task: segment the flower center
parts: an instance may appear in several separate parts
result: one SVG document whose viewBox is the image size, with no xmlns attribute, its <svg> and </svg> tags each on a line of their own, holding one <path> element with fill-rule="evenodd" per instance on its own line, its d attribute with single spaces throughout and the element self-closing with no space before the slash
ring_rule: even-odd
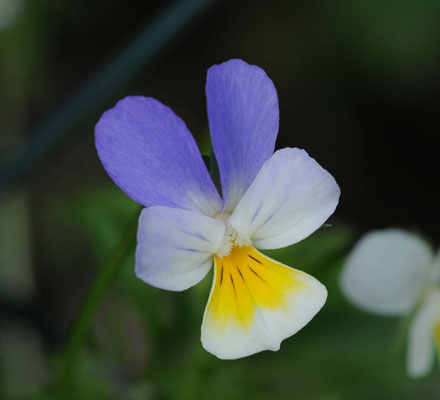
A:
<svg viewBox="0 0 440 400">
<path fill-rule="evenodd" d="M 228 220 L 231 214 L 230 212 L 222 212 L 217 214 L 214 218 L 221 221 L 225 222 L 225 233 L 221 243 L 220 247 L 215 255 L 221 259 L 230 255 L 233 247 L 251 246 L 252 243 L 250 239 L 246 236 L 239 234 L 236 228 L 231 225 Z"/>
</svg>

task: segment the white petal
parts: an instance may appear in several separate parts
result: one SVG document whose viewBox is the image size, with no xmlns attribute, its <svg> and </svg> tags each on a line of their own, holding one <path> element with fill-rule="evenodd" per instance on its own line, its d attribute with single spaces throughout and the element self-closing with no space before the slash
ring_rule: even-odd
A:
<svg viewBox="0 0 440 400">
<path fill-rule="evenodd" d="M 295 243 L 305 238 L 321 226 L 335 210 L 340 194 L 339 188 L 332 176 L 303 150 L 292 148 L 285 148 L 274 153 L 272 157 L 266 162 L 230 217 L 229 222 L 241 236 L 250 238 L 254 246 L 261 249 L 270 249 L 284 247 Z"/>
<path fill-rule="evenodd" d="M 139 221 L 136 255 L 136 275 L 145 282 L 153 286 L 169 290 L 181 291 L 193 286 L 203 278 L 212 266 L 212 255 L 220 247 L 225 231 L 224 223 L 196 212 L 159 206 L 143 209 Z"/>
<path fill-rule="evenodd" d="M 325 287 L 314 278 L 302 272 L 286 266 L 263 255 L 252 247 L 234 247 L 231 255 L 222 259 L 215 257 L 215 274 L 210 296 L 203 320 L 201 340 L 204 348 L 221 359 L 236 359 L 266 350 L 275 351 L 279 349 L 281 341 L 295 333 L 306 325 L 324 305 L 328 294 Z"/>
<path fill-rule="evenodd" d="M 401 315 L 409 312 L 419 299 L 422 291 L 427 283 L 432 267 L 432 252 L 426 243 L 416 236 L 403 230 L 396 229 L 378 230 L 367 234 L 361 238 L 347 258 L 341 276 L 341 287 L 345 295 L 357 306 L 371 312 L 384 315 Z"/>
<path fill-rule="evenodd" d="M 433 263 L 432 280 L 434 284 L 439 285 L 440 285 L 440 249 L 436 253 Z"/>
<path fill-rule="evenodd" d="M 431 294 L 414 316 L 410 329 L 408 338 L 407 361 L 407 369 L 409 374 L 413 377 L 419 377 L 424 375 L 429 372 L 435 358 L 435 350 L 434 331 L 435 327 L 440 321 L 440 291 L 436 291 Z"/>
</svg>

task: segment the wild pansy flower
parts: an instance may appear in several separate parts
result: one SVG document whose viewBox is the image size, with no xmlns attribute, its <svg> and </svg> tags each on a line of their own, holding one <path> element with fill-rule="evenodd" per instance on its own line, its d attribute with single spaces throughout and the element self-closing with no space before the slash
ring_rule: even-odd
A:
<svg viewBox="0 0 440 400">
<path fill-rule="evenodd" d="M 277 350 L 282 340 L 292 335 L 309 322 L 325 303 L 327 295 L 326 288 L 313 277 L 268 258 L 256 249 L 273 249 L 288 246 L 305 238 L 321 226 L 334 211 L 341 193 L 333 177 L 302 149 L 286 148 L 273 153 L 279 125 L 279 113 L 277 95 L 274 85 L 262 69 L 239 60 L 231 60 L 209 68 L 206 86 L 208 116 L 213 149 L 218 163 L 223 201 L 216 189 L 194 140 L 184 123 L 172 110 L 154 99 L 138 96 L 124 98 L 112 109 L 104 113 L 96 127 L 96 146 L 101 160 L 109 175 L 126 194 L 146 207 L 142 212 L 139 221 L 136 256 L 136 275 L 151 286 L 169 290 L 182 291 L 198 283 L 208 272 L 214 263 L 214 278 L 201 329 L 201 341 L 206 350 L 223 359 L 235 359 L 266 350 Z"/>
<path fill-rule="evenodd" d="M 440 358 L 440 252 L 436 256 L 433 251 L 424 241 L 414 234 L 398 229 L 387 229 L 366 234 L 357 244 L 347 259 L 341 277 L 341 286 L 344 293 L 351 302 L 361 308 L 376 314 L 387 316 L 411 316 L 407 347 L 407 371 L 411 376 L 416 377 L 426 374 L 431 368 L 435 357 L 436 347 Z"/>
</svg>

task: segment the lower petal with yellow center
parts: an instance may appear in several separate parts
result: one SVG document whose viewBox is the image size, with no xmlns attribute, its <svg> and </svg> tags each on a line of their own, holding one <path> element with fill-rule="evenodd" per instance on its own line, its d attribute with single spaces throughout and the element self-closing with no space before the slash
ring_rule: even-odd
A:
<svg viewBox="0 0 440 400">
<path fill-rule="evenodd" d="M 213 283 L 202 326 L 202 343 L 206 349 L 221 359 L 234 359 L 250 355 L 265 350 L 277 351 L 282 340 L 294 334 L 310 321 L 326 301 L 327 291 L 321 283 L 306 273 L 289 267 L 265 256 L 252 247 L 244 247 L 234 246 L 229 256 L 222 258 L 215 256 L 215 267 Z"/>
</svg>

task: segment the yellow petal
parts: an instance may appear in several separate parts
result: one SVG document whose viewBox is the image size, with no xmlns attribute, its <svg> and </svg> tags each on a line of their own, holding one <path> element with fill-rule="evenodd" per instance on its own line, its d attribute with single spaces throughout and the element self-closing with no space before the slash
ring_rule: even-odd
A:
<svg viewBox="0 0 440 400">
<path fill-rule="evenodd" d="M 252 247 L 243 247 L 235 246 L 228 257 L 222 258 L 215 256 L 215 270 L 213 284 L 202 327 L 202 343 L 206 349 L 221 358 L 238 358 L 268 349 L 277 351 L 281 341 L 295 333 L 311 320 L 325 302 L 327 294 L 325 287 L 312 277 L 300 271 L 291 268 L 265 256 Z"/>
<path fill-rule="evenodd" d="M 440 359 L 440 320 L 435 324 L 434 329 L 434 339 L 438 354 L 439 361 Z"/>
</svg>

